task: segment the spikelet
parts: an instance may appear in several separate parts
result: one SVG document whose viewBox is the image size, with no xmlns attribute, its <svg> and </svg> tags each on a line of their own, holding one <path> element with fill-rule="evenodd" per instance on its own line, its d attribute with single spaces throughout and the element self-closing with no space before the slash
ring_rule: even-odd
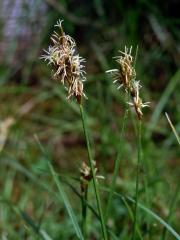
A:
<svg viewBox="0 0 180 240">
<path fill-rule="evenodd" d="M 115 56 L 116 61 L 118 64 L 118 69 L 114 69 L 106 71 L 107 73 L 111 74 L 111 75 L 113 79 L 113 83 L 118 83 L 118 85 L 117 89 L 124 88 L 126 92 L 130 94 L 132 98 L 132 102 L 128 102 L 129 105 L 134 107 L 135 110 L 139 120 L 142 119 L 143 113 L 141 108 L 148 107 L 150 102 L 142 103 L 142 100 L 139 95 L 139 91 L 141 87 L 140 83 L 136 78 L 136 72 L 134 66 L 133 58 L 131 54 L 132 50 L 132 46 L 129 50 L 126 46 L 124 52 L 120 51 L 121 55 L 116 57 Z"/>
<path fill-rule="evenodd" d="M 66 35 L 62 27 L 62 21 L 59 20 L 55 26 L 56 27 L 60 30 L 60 34 L 54 31 L 54 32 L 51 37 L 52 45 L 49 46 L 48 50 L 44 50 L 45 54 L 40 57 L 49 63 L 53 68 L 53 78 L 58 80 L 64 85 L 67 90 L 68 93 L 67 98 L 70 99 L 74 95 L 80 104 L 82 96 L 86 97 L 85 96 L 83 86 L 83 81 L 86 80 L 84 68 L 83 62 L 84 64 L 85 60 L 77 54 L 76 53 L 76 44 L 73 38 L 68 35 Z"/>
<path fill-rule="evenodd" d="M 81 168 L 79 169 L 80 173 L 81 190 L 82 193 L 85 193 L 87 189 L 89 182 L 92 180 L 93 176 L 91 169 L 85 162 L 82 162 Z M 97 175 L 97 171 L 98 171 L 96 164 L 96 163 L 97 162 L 93 161 L 94 170 L 96 178 L 97 179 L 104 179 L 104 177 L 99 175 Z"/>
</svg>

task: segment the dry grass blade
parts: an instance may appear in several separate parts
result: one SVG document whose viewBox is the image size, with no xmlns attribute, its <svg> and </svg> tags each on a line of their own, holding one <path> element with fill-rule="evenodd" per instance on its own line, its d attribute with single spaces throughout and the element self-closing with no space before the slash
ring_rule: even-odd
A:
<svg viewBox="0 0 180 240">
<path fill-rule="evenodd" d="M 5 144 L 8 137 L 10 127 L 14 124 L 15 120 L 13 119 L 15 118 L 9 117 L 4 120 L 5 121 L 0 122 L 0 153 L 3 149 Z"/>
<path fill-rule="evenodd" d="M 177 132 L 170 119 L 167 113 L 165 111 L 165 115 L 167 119 L 174 134 L 176 138 L 179 145 L 180 145 L 180 138 Z"/>
</svg>

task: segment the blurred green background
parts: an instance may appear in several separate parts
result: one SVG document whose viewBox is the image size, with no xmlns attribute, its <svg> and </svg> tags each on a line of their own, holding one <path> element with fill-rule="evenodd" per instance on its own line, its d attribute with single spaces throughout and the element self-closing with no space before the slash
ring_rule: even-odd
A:
<svg viewBox="0 0 180 240">
<path fill-rule="evenodd" d="M 137 72 L 137 79 L 141 80 L 142 86 L 141 93 L 144 101 L 151 101 L 150 108 L 144 110 L 143 127 L 143 165 L 141 171 L 141 189 L 140 200 L 147 206 L 168 222 L 178 232 L 180 228 L 180 199 L 179 195 L 180 169 L 180 153 L 178 144 L 164 113 L 167 112 L 176 130 L 180 133 L 180 79 L 179 12 L 180 4 L 178 0 L 158 1 L 136 0 L 138 1 L 101 0 L 1 0 L 0 7 L 0 158 L 0 239 L 49 239 L 42 236 L 48 234 L 53 239 L 76 239 L 71 223 L 64 208 L 63 201 L 59 201 L 50 191 L 55 192 L 56 188 L 48 171 L 46 158 L 38 145 L 37 137 L 42 144 L 57 171 L 67 177 L 72 184 L 79 191 L 79 184 L 69 177 L 79 177 L 79 168 L 82 162 L 87 160 L 86 146 L 83 134 L 79 110 L 75 101 L 67 101 L 66 96 L 66 90 L 52 79 L 51 69 L 39 58 L 50 43 L 50 36 L 54 29 L 54 25 L 58 19 L 64 19 L 63 25 L 65 32 L 75 39 L 80 55 L 86 59 L 87 80 L 85 84 L 85 92 L 89 99 L 84 101 L 91 140 L 100 174 L 105 176 L 104 184 L 110 184 L 115 159 L 117 154 L 121 124 L 126 106 L 122 90 L 118 91 L 105 71 L 117 67 L 113 57 L 118 55 L 118 50 L 124 50 L 125 46 L 133 46 L 134 53 L 137 45 L 139 48 L 136 66 Z M 135 192 L 136 150 L 136 132 L 134 127 L 135 115 L 131 115 L 127 119 L 121 164 L 117 185 L 117 191 L 133 197 Z M 112 218 L 109 223 L 119 239 L 130 239 L 132 224 L 127 212 L 126 208 L 120 199 L 114 198 L 113 203 Z M 166 239 L 175 239 L 165 232 L 164 227 L 141 211 L 140 216 L 140 227 L 145 239 L 162 239 L 164 233 Z M 72 204 L 79 220 L 81 215 L 81 202 L 65 183 L 65 190 L 72 200 Z M 94 218 L 93 223 L 89 225 L 90 239 L 100 239 L 99 222 Z M 144 175 L 147 180 L 149 201 L 145 198 L 144 185 Z M 102 193 L 104 200 L 106 200 L 106 193 Z M 90 223 L 94 216 L 90 216 Z"/>
</svg>

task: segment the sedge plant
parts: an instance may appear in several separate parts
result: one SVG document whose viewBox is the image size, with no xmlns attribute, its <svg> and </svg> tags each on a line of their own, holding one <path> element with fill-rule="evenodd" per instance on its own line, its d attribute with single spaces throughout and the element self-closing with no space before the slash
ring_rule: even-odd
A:
<svg viewBox="0 0 180 240">
<path fill-rule="evenodd" d="M 142 120 L 143 114 L 142 109 L 149 106 L 149 102 L 143 103 L 141 97 L 140 99 L 139 91 L 141 87 L 139 80 L 136 80 L 136 74 L 135 65 L 136 61 L 137 51 L 134 59 L 132 53 L 132 46 L 129 50 L 126 46 L 124 51 L 120 51 L 120 56 L 115 57 L 118 67 L 117 69 L 108 70 L 107 72 L 111 75 L 114 83 L 118 84 L 117 89 L 123 88 L 128 95 L 128 105 L 134 108 L 137 116 L 138 122 L 138 136 L 137 143 L 138 149 L 136 179 L 136 191 L 135 196 L 134 219 L 132 240 L 135 240 L 136 235 L 137 223 L 137 216 L 138 218 L 137 209 L 138 202 L 139 182 L 139 171 L 141 159 L 141 130 Z M 115 190 L 116 181 L 120 165 L 120 152 L 119 152 L 116 160 L 114 169 L 113 174 L 112 182 L 108 199 L 108 203 L 106 213 L 106 220 L 108 219 L 109 213 L 111 209 L 112 201 L 112 197 Z M 122 131 L 124 131 L 124 125 L 125 119 L 123 122 Z M 132 101 L 129 101 L 131 97 Z M 120 137 L 122 138 L 122 132 Z"/>
<path fill-rule="evenodd" d="M 87 236 L 86 224 L 87 208 L 86 204 L 88 200 L 88 183 L 92 180 L 93 182 L 94 190 L 98 211 L 100 218 L 102 233 L 104 240 L 108 239 L 106 224 L 112 205 L 112 199 L 115 188 L 117 178 L 120 165 L 120 152 L 119 152 L 115 165 L 112 182 L 108 199 L 106 213 L 106 222 L 105 220 L 101 204 L 98 182 L 97 181 L 98 176 L 96 175 L 97 169 L 93 157 L 88 134 L 82 99 L 87 97 L 85 96 L 83 83 L 86 79 L 86 73 L 84 70 L 84 64 L 85 60 L 76 53 L 76 44 L 73 38 L 68 35 L 66 35 L 62 27 L 62 21 L 58 21 L 56 25 L 55 25 L 61 33 L 54 32 L 51 37 L 52 45 L 47 49 L 42 57 L 48 64 L 52 65 L 53 71 L 53 78 L 59 81 L 64 85 L 67 90 L 67 99 L 74 98 L 76 99 L 80 109 L 83 128 L 87 146 L 89 165 L 83 162 L 80 172 L 81 176 L 80 180 L 81 184 L 82 202 L 82 232 L 85 239 Z M 132 46 L 129 50 L 126 46 L 124 52 L 120 51 L 120 56 L 115 57 L 119 68 L 107 71 L 112 77 L 114 83 L 118 83 L 118 89 L 123 88 L 128 96 L 128 105 L 134 108 L 138 121 L 138 133 L 137 144 L 138 148 L 136 180 L 136 191 L 135 195 L 134 220 L 132 238 L 132 240 L 135 240 L 136 234 L 138 214 L 137 209 L 138 203 L 139 181 L 139 170 L 141 159 L 141 129 L 143 113 L 142 108 L 149 106 L 149 102 L 143 103 L 139 93 L 141 86 L 139 80 L 136 80 L 136 73 L 135 69 L 136 55 L 133 59 L 132 52 Z M 120 146 L 122 141 L 127 113 L 127 111 L 124 116 Z M 132 101 L 129 101 L 131 97 Z"/>
<path fill-rule="evenodd" d="M 103 239 L 106 240 L 108 239 L 107 232 L 105 224 L 104 217 L 102 209 L 100 196 L 96 173 L 96 167 L 95 167 L 91 148 L 87 129 L 82 99 L 84 97 L 86 98 L 84 91 L 83 83 L 86 79 L 83 62 L 84 64 L 85 60 L 76 53 L 76 44 L 74 40 L 70 35 L 66 35 L 62 27 L 62 21 L 58 21 L 55 27 L 57 27 L 60 32 L 54 32 L 51 37 L 52 43 L 41 58 L 48 62 L 52 66 L 53 70 L 53 78 L 63 84 L 67 90 L 67 99 L 74 98 L 76 99 L 79 106 L 81 115 L 83 128 L 87 146 L 88 157 L 89 163 L 88 173 L 91 177 L 93 183 L 95 195 L 98 211 L 100 218 Z M 87 200 L 87 189 L 85 189 L 84 196 L 84 201 L 82 201 L 82 231 L 86 237 L 86 208 L 85 203 Z M 87 168 L 82 170 L 81 169 L 81 173 L 87 170 Z"/>
</svg>

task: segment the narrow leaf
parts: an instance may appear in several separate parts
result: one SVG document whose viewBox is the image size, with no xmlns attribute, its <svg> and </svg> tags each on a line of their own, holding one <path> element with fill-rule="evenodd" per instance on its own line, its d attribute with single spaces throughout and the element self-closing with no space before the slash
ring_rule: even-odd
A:
<svg viewBox="0 0 180 240">
<path fill-rule="evenodd" d="M 67 196 L 61 184 L 61 183 L 58 178 L 51 164 L 48 161 L 48 163 L 50 170 L 51 173 L 54 180 L 54 182 L 55 182 L 61 197 L 62 197 L 64 203 L 67 211 L 71 220 L 76 233 L 77 237 L 82 240 L 84 239 L 81 231 L 79 226 L 75 215 L 69 201 Z"/>
<path fill-rule="evenodd" d="M 137 207 L 146 212 L 147 213 L 157 221 L 163 225 L 177 240 L 180 240 L 180 236 L 169 224 L 154 212 L 146 207 L 142 204 L 138 202 Z M 121 198 L 121 199 L 125 198 L 129 201 L 133 203 L 135 203 L 135 200 L 132 198 L 131 197 L 122 195 L 116 192 L 114 192 L 114 196 L 115 194 L 116 196 Z M 108 188 L 104 188 L 104 186 L 102 189 L 109 192 L 110 190 Z"/>
</svg>

